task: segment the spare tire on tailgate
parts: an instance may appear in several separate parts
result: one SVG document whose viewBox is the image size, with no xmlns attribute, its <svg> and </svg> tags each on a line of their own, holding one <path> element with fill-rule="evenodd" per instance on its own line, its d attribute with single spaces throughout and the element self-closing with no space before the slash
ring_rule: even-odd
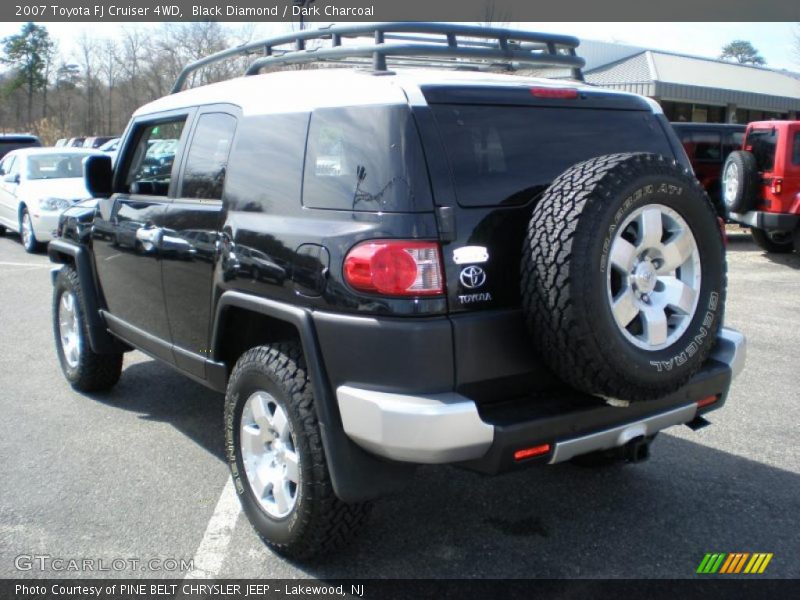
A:
<svg viewBox="0 0 800 600">
<path fill-rule="evenodd" d="M 724 164 L 722 172 L 722 201 L 727 213 L 734 212 L 739 213 L 748 211 L 755 207 L 758 198 L 760 177 L 755 156 L 749 151 L 734 151 L 729 154 Z"/>
<path fill-rule="evenodd" d="M 584 392 L 631 401 L 646 400 L 665 395 L 684 385 L 709 355 L 722 320 L 726 282 L 724 248 L 717 218 L 708 196 L 691 173 L 672 160 L 655 154 L 616 154 L 594 158 L 570 167 L 551 184 L 534 210 L 528 226 L 521 263 L 521 291 L 526 322 L 540 355 L 565 382 Z"/>
</svg>

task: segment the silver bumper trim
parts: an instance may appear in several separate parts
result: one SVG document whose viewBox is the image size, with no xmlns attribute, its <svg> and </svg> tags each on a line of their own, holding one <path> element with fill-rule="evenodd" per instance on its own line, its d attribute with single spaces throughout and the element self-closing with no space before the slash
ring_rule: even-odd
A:
<svg viewBox="0 0 800 600">
<path fill-rule="evenodd" d="M 758 223 L 757 213 L 754 211 L 747 211 L 749 212 L 743 213 L 730 212 L 730 220 L 748 225 L 752 227 L 757 227 Z"/>
<path fill-rule="evenodd" d="M 622 425 L 587 435 L 556 443 L 549 464 L 553 464 L 567 461 L 577 456 L 591 452 L 610 449 L 622 446 L 634 438 L 652 435 L 663 429 L 675 425 L 684 424 L 693 419 L 697 411 L 696 402 L 664 413 L 657 414 L 635 422 Z"/>
<path fill-rule="evenodd" d="M 719 332 L 716 346 L 711 354 L 711 358 L 724 363 L 730 367 L 732 372 L 732 379 L 737 377 L 743 369 L 746 359 L 746 338 L 742 333 L 735 329 L 723 327 Z"/>
<path fill-rule="evenodd" d="M 453 392 L 427 395 L 408 395 L 378 392 L 345 386 L 341 386 L 335 390 L 345 432 L 354 441 L 371 452 L 394 460 L 430 464 L 456 462 L 478 458 L 484 455 L 491 445 L 494 438 L 494 427 L 481 420 L 474 401 Z"/>
<path fill-rule="evenodd" d="M 427 464 L 449 463 L 476 459 L 484 456 L 494 440 L 494 427 L 481 420 L 475 402 L 455 392 L 433 394 L 411 395 L 372 391 L 348 386 L 341 386 L 335 391 L 345 433 L 355 442 L 370 452 L 393 460 Z M 636 437 L 651 435 L 670 426 L 688 423 L 696 415 L 697 405 L 692 403 L 685 406 L 602 431 L 556 443 L 550 463 L 562 462 L 580 454 L 621 446 Z M 746 354 L 746 339 L 740 332 L 729 328 L 722 328 L 711 357 L 729 366 L 734 378 L 743 370 Z"/>
</svg>

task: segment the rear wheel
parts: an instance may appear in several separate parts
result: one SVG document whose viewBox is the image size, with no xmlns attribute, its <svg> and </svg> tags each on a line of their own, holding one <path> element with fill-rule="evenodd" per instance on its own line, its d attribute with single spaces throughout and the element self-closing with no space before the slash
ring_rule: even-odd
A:
<svg viewBox="0 0 800 600">
<path fill-rule="evenodd" d="M 598 157 L 572 167 L 553 182 L 533 211 L 523 251 L 521 288 L 527 325 L 542 359 L 567 383 L 583 392 L 632 401 L 645 400 L 665 395 L 681 387 L 700 367 L 712 349 L 721 322 L 725 288 L 724 250 L 716 215 L 705 192 L 689 172 L 665 157 L 647 154 L 621 154 Z"/>
<path fill-rule="evenodd" d="M 777 231 L 770 231 L 757 228 L 751 228 L 751 233 L 754 241 L 760 248 L 769 253 L 788 253 L 793 251 L 794 247 L 793 236 L 793 232 Z"/>
<path fill-rule="evenodd" d="M 369 504 L 347 504 L 339 500 L 334 493 L 322 444 L 311 385 L 308 379 L 300 345 L 293 343 L 252 348 L 238 360 L 231 376 L 226 396 L 225 423 L 227 458 L 243 508 L 251 523 L 267 545 L 281 554 L 298 559 L 331 552 L 345 543 L 357 532 L 368 514 Z"/>
</svg>

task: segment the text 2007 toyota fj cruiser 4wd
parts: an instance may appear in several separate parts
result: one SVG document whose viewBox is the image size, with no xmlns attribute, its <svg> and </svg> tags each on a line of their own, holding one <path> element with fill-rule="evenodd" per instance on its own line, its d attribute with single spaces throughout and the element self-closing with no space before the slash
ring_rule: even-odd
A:
<svg viewBox="0 0 800 600">
<path fill-rule="evenodd" d="M 115 169 L 105 156 L 86 159 L 86 178 L 98 204 L 89 217 L 68 210 L 48 255 L 63 266 L 54 274 L 54 327 L 60 365 L 73 388 L 87 391 L 111 388 L 119 378 L 124 352 L 136 347 L 226 395 L 225 445 L 235 485 L 247 516 L 271 548 L 297 558 L 329 550 L 362 524 L 369 500 L 402 488 L 418 464 L 449 463 L 492 474 L 599 452 L 641 460 L 656 432 L 673 425 L 703 426 L 703 414 L 724 404 L 732 379 L 744 365 L 744 338 L 722 325 L 727 275 L 723 243 L 713 208 L 692 173 L 679 143 L 655 102 L 582 85 L 576 38 L 467 26 L 395 23 L 300 32 L 234 49 L 187 66 L 171 94 L 136 111 L 123 137 Z M 189 74 L 216 59 L 264 49 L 242 78 L 179 92 Z M 532 79 L 487 72 L 498 65 L 575 68 L 573 80 Z M 373 60 L 368 69 L 323 68 L 257 74 L 263 67 L 362 57 Z M 350 42 L 369 35 L 370 46 Z"/>
<path fill-rule="evenodd" d="M 726 161 L 723 171 L 723 198 L 730 220 L 749 226 L 754 240 L 760 247 L 768 252 L 782 253 L 790 252 L 794 249 L 800 252 L 800 121 L 765 121 L 748 123 L 742 150 L 731 153 Z"/>
</svg>

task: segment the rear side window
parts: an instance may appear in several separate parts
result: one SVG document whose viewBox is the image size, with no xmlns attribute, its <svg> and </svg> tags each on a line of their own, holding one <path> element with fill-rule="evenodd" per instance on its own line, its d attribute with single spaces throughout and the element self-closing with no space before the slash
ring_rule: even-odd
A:
<svg viewBox="0 0 800 600">
<path fill-rule="evenodd" d="M 685 149 L 690 158 L 697 161 L 714 162 L 719 162 L 722 160 L 721 147 L 722 143 L 721 134 L 709 131 L 693 131 L 681 133 L 681 139 Z"/>
<path fill-rule="evenodd" d="M 800 132 L 796 132 L 794 136 L 793 143 L 792 164 L 796 165 L 800 165 Z"/>
<path fill-rule="evenodd" d="M 357 107 L 314 110 L 309 132 L 304 178 L 303 202 L 306 207 L 355 211 L 412 212 L 433 209 L 426 166 L 418 134 L 410 110 L 407 106 L 383 106 L 379 107 Z"/>
<path fill-rule="evenodd" d="M 732 133 L 725 138 L 723 145 L 723 154 L 726 158 L 732 151 L 739 150 L 742 146 L 744 138 L 744 131 L 738 131 Z"/>
<path fill-rule="evenodd" d="M 774 129 L 754 129 L 749 132 L 747 136 L 746 147 L 755 156 L 758 171 L 763 172 L 768 172 L 773 170 L 777 139 L 777 131 Z"/>
<path fill-rule="evenodd" d="M 236 118 L 226 113 L 210 113 L 201 115 L 198 120 L 188 153 L 182 181 L 182 190 L 180 196 L 186 198 L 208 199 L 221 200 L 228 158 L 236 128 Z"/>
<path fill-rule="evenodd" d="M 572 165 L 596 156 L 621 152 L 648 152 L 673 157 L 669 142 L 653 114 L 639 111 L 502 106 L 434 105 L 433 110 L 444 141 L 455 182 L 459 205 L 468 206 L 485 206 L 522 204 L 539 194 L 561 173 Z"/>
<path fill-rule="evenodd" d="M 125 191 L 135 194 L 166 196 L 168 193 L 174 161 L 182 131 L 185 124 L 185 116 L 177 119 L 144 126 L 137 138 L 136 144 L 125 177 Z"/>
<path fill-rule="evenodd" d="M 291 205 L 299 210 L 300 202 L 305 144 L 308 125 L 308 114 L 298 113 L 247 117 L 241 122 L 226 176 L 225 198 L 231 210 L 273 213 L 286 211 Z"/>
</svg>

